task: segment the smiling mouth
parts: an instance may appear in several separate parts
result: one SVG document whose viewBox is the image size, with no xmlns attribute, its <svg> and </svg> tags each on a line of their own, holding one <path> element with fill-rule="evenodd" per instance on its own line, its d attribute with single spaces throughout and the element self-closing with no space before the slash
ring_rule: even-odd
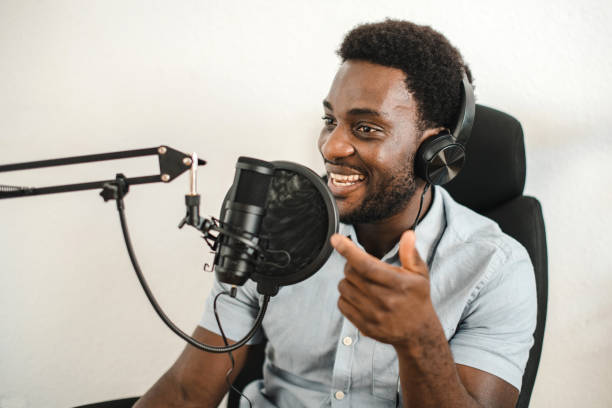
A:
<svg viewBox="0 0 612 408">
<path fill-rule="evenodd" d="M 344 175 L 330 172 L 329 176 L 331 183 L 335 186 L 341 187 L 345 187 L 352 186 L 361 182 L 365 180 L 365 176 L 361 174 Z"/>
</svg>

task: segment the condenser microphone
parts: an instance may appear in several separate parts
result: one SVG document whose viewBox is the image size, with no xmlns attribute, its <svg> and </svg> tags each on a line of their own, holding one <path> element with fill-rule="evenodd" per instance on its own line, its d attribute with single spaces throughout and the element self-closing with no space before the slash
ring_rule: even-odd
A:
<svg viewBox="0 0 612 408">
<path fill-rule="evenodd" d="M 265 214 L 269 187 L 271 183 L 275 168 L 271 163 L 248 157 L 240 157 L 237 162 L 235 175 L 233 183 L 223 204 L 220 218 L 221 230 L 218 237 L 214 263 L 214 267 L 217 279 L 221 282 L 233 285 L 243 285 L 249 277 L 253 274 L 260 259 L 265 256 L 260 245 L 260 231 Z"/>
<path fill-rule="evenodd" d="M 313 275 L 327 261 L 333 250 L 329 238 L 338 231 L 339 217 L 335 200 L 323 179 L 309 168 L 292 162 L 280 161 L 268 162 L 241 156 L 236 165 L 236 175 L 221 207 L 220 224 L 214 228 L 219 232 L 214 245 L 215 253 L 214 268 L 218 281 L 234 285 L 243 285 L 248 278 L 257 283 L 257 291 L 262 294 L 272 296 L 276 295 L 280 287 L 297 283 Z"/>
<path fill-rule="evenodd" d="M 193 179 L 191 191 L 185 198 L 187 213 L 179 225 L 179 229 L 186 223 L 203 232 L 205 241 L 215 254 L 213 267 L 218 281 L 234 286 L 242 286 L 249 278 L 257 283 L 257 291 L 262 295 L 275 296 L 281 286 L 291 285 L 305 280 L 321 268 L 333 251 L 329 239 L 339 228 L 339 216 L 334 197 L 321 177 L 307 167 L 292 162 L 280 161 L 269 162 L 247 157 L 240 157 L 237 162 L 234 180 L 223 201 L 219 218 L 202 218 L 199 214 L 200 197 L 195 190 L 195 172 L 198 166 L 193 165 L 191 170 Z M 203 269 L 210 270 L 207 263 Z"/>
</svg>

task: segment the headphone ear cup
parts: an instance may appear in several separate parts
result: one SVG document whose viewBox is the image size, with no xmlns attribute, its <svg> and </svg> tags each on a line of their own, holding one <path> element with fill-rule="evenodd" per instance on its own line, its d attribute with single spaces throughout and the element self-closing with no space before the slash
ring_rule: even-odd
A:
<svg viewBox="0 0 612 408">
<path fill-rule="evenodd" d="M 442 185 L 447 183 L 453 179 L 461 170 L 465 161 L 465 149 L 461 144 L 457 143 L 449 132 L 445 131 L 429 138 L 424 141 L 417 151 L 415 158 L 415 175 L 434 185 Z"/>
</svg>

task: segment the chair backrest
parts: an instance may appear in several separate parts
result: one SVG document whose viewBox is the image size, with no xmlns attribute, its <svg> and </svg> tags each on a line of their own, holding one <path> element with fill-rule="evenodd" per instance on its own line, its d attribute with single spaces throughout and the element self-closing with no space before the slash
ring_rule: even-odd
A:
<svg viewBox="0 0 612 408">
<path fill-rule="evenodd" d="M 503 231 L 517 240 L 527 249 L 534 266 L 538 303 L 537 324 L 534 336 L 534 342 L 524 374 L 517 408 L 524 408 L 528 407 L 539 364 L 545 325 L 547 306 L 547 253 L 545 231 L 541 207 L 537 199 L 523 195 L 526 167 L 523 133 L 520 123 L 511 116 L 488 107 L 477 105 L 473 129 L 467 148 L 467 157 L 465 167 L 453 181 L 444 186 L 453 197 L 457 201 L 497 222 Z M 262 369 L 265 345 L 260 344 L 251 350 L 246 364 L 234 384 L 240 391 L 251 381 L 262 377 Z M 231 392 L 228 401 L 228 408 L 237 408 L 239 399 L 236 393 Z"/>
<path fill-rule="evenodd" d="M 467 158 L 464 168 L 458 176 L 445 187 L 456 201 L 496 221 L 504 232 L 517 240 L 527 249 L 534 267 L 538 303 L 537 322 L 534 338 L 534 342 L 524 374 L 517 408 L 524 408 L 528 407 L 539 364 L 544 334 L 547 309 L 548 277 L 546 235 L 541 207 L 537 199 L 523 195 L 526 170 L 525 150 L 522 127 L 516 119 L 509 115 L 488 107 L 477 105 L 473 130 L 467 146 Z"/>
</svg>

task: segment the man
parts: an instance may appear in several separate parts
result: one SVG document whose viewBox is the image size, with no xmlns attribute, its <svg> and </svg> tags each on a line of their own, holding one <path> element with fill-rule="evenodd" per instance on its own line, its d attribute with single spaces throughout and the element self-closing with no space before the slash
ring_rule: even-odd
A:
<svg viewBox="0 0 612 408">
<path fill-rule="evenodd" d="M 429 28 L 398 20 L 359 26 L 347 35 L 338 53 L 343 61 L 324 102 L 324 125 L 318 143 L 327 170 L 329 187 L 335 197 L 343 224 L 331 241 L 336 251 L 319 272 L 304 282 L 283 288 L 271 301 L 262 328 L 268 340 L 263 380 L 249 385 L 244 391 L 255 407 L 313 407 L 326 406 L 381 407 L 514 407 L 535 328 L 536 302 L 532 267 L 525 249 L 500 231 L 496 224 L 458 204 L 440 186 L 426 190 L 424 181 L 414 176 L 414 159 L 418 146 L 429 137 L 454 125 L 460 106 L 462 73 L 470 74 L 457 50 L 440 34 Z M 172 368 L 144 396 L 136 407 L 171 406 L 215 407 L 228 389 L 224 377 L 230 366 L 226 355 L 208 354 L 187 346 Z M 226 335 L 237 341 L 252 327 L 259 301 L 253 281 L 240 288 L 235 299 L 221 296 L 218 308 Z M 206 344 L 223 345 L 211 308 L 211 294 L 208 309 L 193 337 Z M 234 353 L 236 364 L 230 378 L 239 374 L 249 350 L 245 346 Z M 216 283 L 213 295 L 224 289 Z M 262 332 L 252 342 L 261 341 Z"/>
</svg>

